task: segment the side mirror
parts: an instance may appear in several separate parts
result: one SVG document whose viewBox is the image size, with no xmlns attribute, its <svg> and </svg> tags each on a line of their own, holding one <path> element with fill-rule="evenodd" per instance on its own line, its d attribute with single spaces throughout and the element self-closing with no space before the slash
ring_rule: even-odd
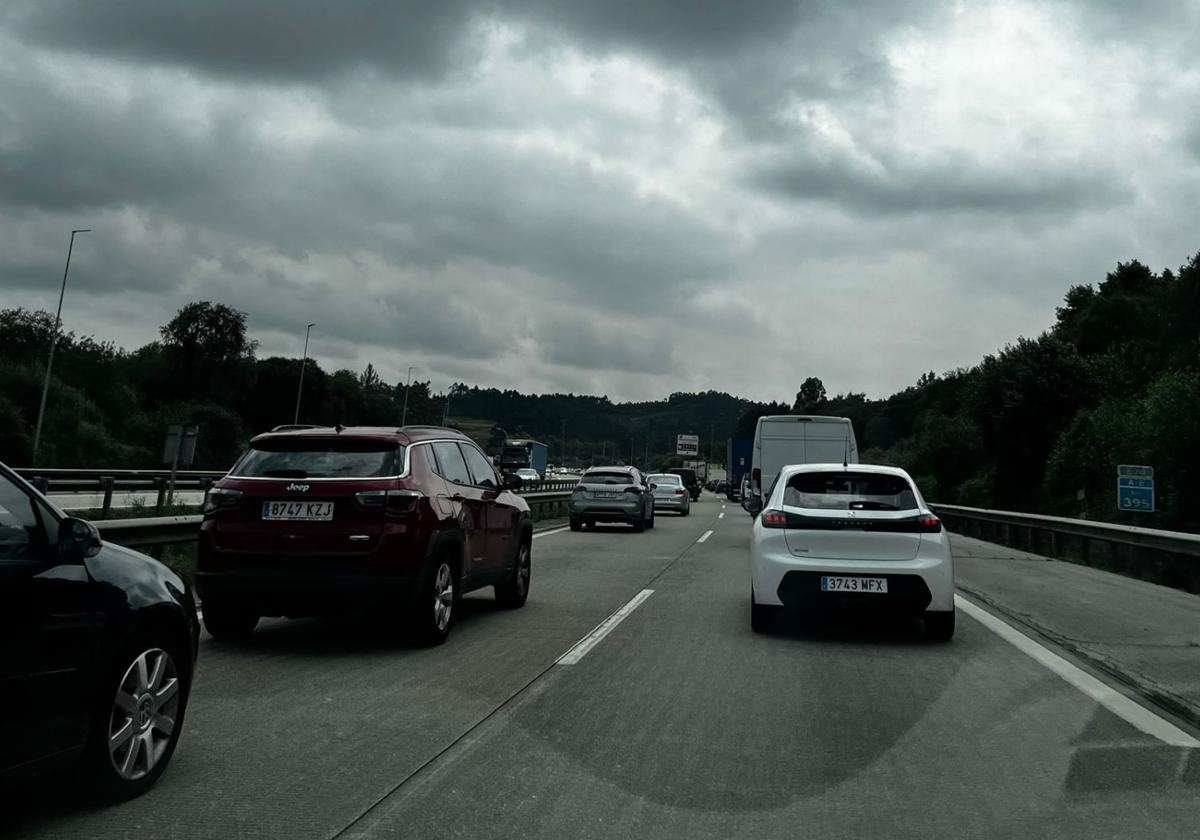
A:
<svg viewBox="0 0 1200 840">
<path fill-rule="evenodd" d="M 524 484 L 524 480 L 521 476 L 514 473 L 509 473 L 504 475 L 504 488 L 516 491 L 520 489 Z"/>
<path fill-rule="evenodd" d="M 70 517 L 61 521 L 58 531 L 57 544 L 59 556 L 66 563 L 80 563 L 86 558 L 94 556 L 100 551 L 102 544 L 99 529 L 92 523 L 78 518 Z"/>
<path fill-rule="evenodd" d="M 658 485 L 657 483 L 652 483 L 649 485 L 651 490 L 657 489 Z"/>
<path fill-rule="evenodd" d="M 762 506 L 762 502 L 758 496 L 754 494 L 750 494 L 742 500 L 742 507 L 753 516 L 757 516 L 761 512 Z"/>
</svg>

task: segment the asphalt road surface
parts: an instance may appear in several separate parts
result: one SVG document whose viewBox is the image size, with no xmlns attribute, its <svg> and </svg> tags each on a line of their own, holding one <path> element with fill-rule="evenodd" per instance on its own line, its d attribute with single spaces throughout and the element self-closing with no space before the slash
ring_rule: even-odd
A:
<svg viewBox="0 0 1200 840">
<path fill-rule="evenodd" d="M 434 838 L 453 837 L 608 838 L 756 838 L 1195 837 L 1200 831 L 1200 751 L 1168 746 L 1132 726 L 961 611 L 958 635 L 950 645 L 923 641 L 915 623 L 841 623 L 801 626 L 767 637 L 751 634 L 748 611 L 748 516 L 708 493 L 687 518 L 659 515 L 657 529 L 639 534 L 618 526 L 594 532 L 551 531 L 535 540 L 532 596 L 524 610 L 496 609 L 489 591 L 470 595 L 448 644 L 433 650 L 412 649 L 369 621 L 265 621 L 249 642 L 228 645 L 206 637 L 180 750 L 156 789 L 136 801 L 101 809 L 67 804 L 54 790 L 5 805 L 0 832 L 28 838 Z M 637 605 L 571 665 L 555 662 L 631 600 Z"/>
</svg>

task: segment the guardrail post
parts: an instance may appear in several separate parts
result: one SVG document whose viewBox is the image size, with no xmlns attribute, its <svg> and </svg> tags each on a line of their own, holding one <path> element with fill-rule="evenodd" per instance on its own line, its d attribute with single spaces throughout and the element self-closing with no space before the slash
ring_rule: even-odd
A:
<svg viewBox="0 0 1200 840">
<path fill-rule="evenodd" d="M 110 516 L 113 498 L 114 482 L 114 478 L 109 476 L 101 477 L 101 485 L 103 489 L 103 499 L 101 509 L 102 509 L 101 518 L 106 519 Z"/>
<path fill-rule="evenodd" d="M 157 496 L 155 506 L 155 510 L 156 514 L 161 514 L 166 498 L 167 488 L 166 481 L 161 477 L 154 478 L 154 484 L 157 490 Z"/>
</svg>

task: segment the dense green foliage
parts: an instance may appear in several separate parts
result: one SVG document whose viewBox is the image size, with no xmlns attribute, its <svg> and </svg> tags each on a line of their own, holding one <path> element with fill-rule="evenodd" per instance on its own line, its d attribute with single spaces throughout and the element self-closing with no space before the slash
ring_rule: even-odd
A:
<svg viewBox="0 0 1200 840">
<path fill-rule="evenodd" d="M 414 382 L 408 396 L 409 423 L 440 423 L 449 404 L 449 417 L 486 445 L 494 447 L 504 434 L 535 437 L 551 445 L 551 462 L 629 461 L 657 469 L 674 462 L 675 435 L 694 432 L 719 463 L 729 434 L 751 435 L 759 415 L 792 412 L 849 416 L 854 422 L 863 460 L 899 464 L 917 476 L 927 496 L 942 502 L 1070 514 L 1086 506 L 1089 516 L 1120 521 L 1114 505 L 1117 463 L 1149 464 L 1156 468 L 1159 512 L 1151 516 L 1130 514 L 1127 522 L 1200 531 L 1200 386 L 1200 254 L 1177 272 L 1155 273 L 1137 261 L 1120 264 L 1100 284 L 1071 287 L 1051 329 L 1037 338 L 1022 338 L 971 368 L 923 375 L 916 384 L 880 401 L 856 393 L 829 396 L 820 378 L 807 376 L 790 402 L 753 403 L 722 392 L 676 393 L 659 402 L 615 403 L 605 397 L 564 394 L 539 395 L 456 384 L 445 394 L 433 394 L 429 382 Z M 131 352 L 67 332 L 59 340 L 39 463 L 45 466 L 156 467 L 167 423 L 197 423 L 202 427 L 197 466 L 219 468 L 229 465 L 251 434 L 292 420 L 301 361 L 289 358 L 258 358 L 243 314 L 220 304 L 197 302 L 184 307 L 151 344 Z M 0 461 L 28 465 L 40 386 L 54 316 L 17 309 L 0 311 Z M 374 369 L 327 372 L 308 360 L 300 422 L 399 425 L 406 388 L 384 382 Z"/>
</svg>

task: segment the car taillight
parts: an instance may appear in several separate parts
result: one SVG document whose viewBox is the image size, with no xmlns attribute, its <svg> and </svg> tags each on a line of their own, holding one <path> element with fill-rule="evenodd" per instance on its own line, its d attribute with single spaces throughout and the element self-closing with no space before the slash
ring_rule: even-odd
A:
<svg viewBox="0 0 1200 840">
<path fill-rule="evenodd" d="M 412 490 L 369 490 L 357 492 L 354 497 L 361 508 L 368 510 L 384 510 L 388 513 L 399 514 L 411 511 L 422 494 L 418 491 Z"/>
<path fill-rule="evenodd" d="M 787 528 L 787 515 L 781 511 L 775 510 L 766 510 L 761 515 L 761 523 L 764 528 Z"/>
<path fill-rule="evenodd" d="M 631 493 L 635 495 L 639 495 L 643 492 L 641 486 L 630 486 L 624 489 L 626 493 Z"/>
<path fill-rule="evenodd" d="M 586 488 L 582 484 L 576 485 L 573 489 L 573 494 L 581 494 L 586 492 Z"/>
<path fill-rule="evenodd" d="M 675 495 L 684 496 L 688 495 L 686 489 L 681 487 L 675 491 Z"/>
<path fill-rule="evenodd" d="M 919 531 L 923 533 L 940 533 L 942 529 L 941 522 L 937 517 L 930 514 L 919 516 L 918 522 L 919 526 Z"/>
<path fill-rule="evenodd" d="M 209 490 L 205 497 L 203 510 L 205 514 L 224 509 L 230 509 L 239 505 L 244 495 L 242 491 L 230 488 L 224 488 L 214 487 Z"/>
<path fill-rule="evenodd" d="M 753 468 L 751 475 L 751 484 L 756 488 L 761 488 L 761 468 Z"/>
</svg>

